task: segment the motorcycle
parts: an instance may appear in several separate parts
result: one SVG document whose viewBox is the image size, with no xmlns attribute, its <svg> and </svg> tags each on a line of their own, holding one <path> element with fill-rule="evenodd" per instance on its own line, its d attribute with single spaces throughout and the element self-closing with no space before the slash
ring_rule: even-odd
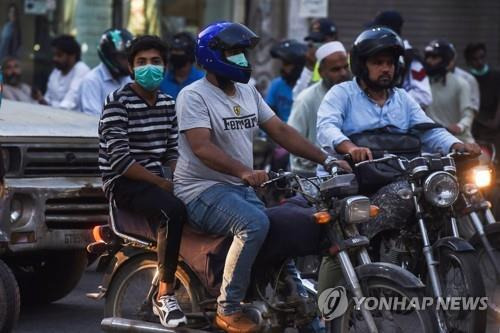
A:
<svg viewBox="0 0 500 333">
<path fill-rule="evenodd" d="M 301 178 L 291 173 L 281 172 L 265 183 L 264 187 L 276 186 L 289 189 L 300 194 L 314 207 L 314 214 L 301 223 L 321 228 L 326 241 L 318 242 L 324 244 L 328 255 L 337 257 L 341 263 L 344 279 L 343 285 L 336 288 L 338 294 L 341 287 L 345 290 L 342 312 L 328 324 L 338 332 L 373 332 L 384 331 L 384 325 L 398 325 L 408 330 L 419 327 L 419 332 L 432 332 L 432 310 L 411 308 L 401 311 L 370 311 L 365 304 L 355 304 L 354 298 L 361 299 L 365 296 L 380 296 L 389 295 L 406 300 L 424 297 L 425 287 L 413 274 L 390 263 L 372 263 L 367 251 L 368 239 L 358 233 L 356 224 L 366 222 L 376 209 L 370 205 L 368 198 L 356 195 L 357 187 L 354 174 L 336 175 L 324 178 Z M 151 299 L 157 287 L 155 243 L 153 235 L 140 236 L 137 227 L 146 225 L 137 222 L 141 218 L 119 210 L 111 200 L 110 227 L 95 227 L 94 232 L 96 241 L 87 248 L 102 254 L 99 265 L 106 272 L 99 293 L 88 295 L 96 299 L 105 298 L 105 317 L 101 324 L 104 331 L 137 331 L 141 328 L 150 332 L 176 332 L 159 326 L 151 311 Z M 303 235 L 287 236 L 287 229 L 272 226 L 281 224 L 286 227 L 287 223 L 274 223 L 271 219 L 271 227 L 266 241 L 256 262 L 243 308 L 259 326 L 262 332 L 282 332 L 297 328 L 301 329 L 318 315 L 312 296 L 309 301 L 288 303 L 286 295 L 287 285 L 281 277 L 288 258 L 269 259 L 277 242 L 289 244 L 282 252 L 291 257 L 312 253 L 294 253 L 294 244 L 302 241 Z M 201 234 L 187 226 L 184 231 L 179 264 L 176 274 L 178 282 L 175 294 L 188 319 L 188 326 L 181 329 L 184 332 L 214 331 L 212 325 L 225 257 L 232 239 L 224 237 Z M 324 302 L 323 307 L 332 306 L 331 302 Z M 266 264 L 261 264 L 260 258 L 266 258 Z M 360 263 L 355 267 L 353 256 Z"/>
<path fill-rule="evenodd" d="M 390 161 L 395 161 L 402 173 L 402 179 L 408 182 L 410 188 L 400 189 L 397 194 L 403 200 L 411 200 L 414 206 L 416 223 L 408 223 L 403 227 L 385 229 L 381 227 L 372 239 L 373 251 L 380 256 L 380 260 L 394 263 L 428 280 L 431 288 L 430 292 L 436 300 L 443 300 L 449 297 L 472 297 L 478 299 L 486 295 L 482 280 L 476 278 L 480 274 L 473 246 L 459 236 L 457 221 L 453 206 L 459 195 L 459 186 L 456 176 L 456 169 L 452 154 L 443 157 L 435 155 L 425 155 L 409 159 L 391 154 L 387 154 L 380 158 L 355 164 L 355 168 L 365 165 L 386 163 Z M 469 311 L 463 310 L 451 311 L 442 306 L 434 308 L 439 331 L 444 332 L 454 331 L 475 332 L 484 332 L 486 324 L 486 311 L 482 310 Z"/>
<path fill-rule="evenodd" d="M 454 209 L 457 214 L 459 222 L 459 232 L 466 239 L 476 248 L 478 261 L 488 298 L 489 308 L 494 315 L 500 318 L 500 224 L 497 222 L 491 210 L 491 203 L 486 200 L 484 192 L 492 185 L 492 181 L 495 177 L 493 171 L 489 165 L 481 165 L 478 157 L 467 153 L 457 153 L 453 156 L 456 161 L 457 167 L 457 175 L 460 185 L 460 193 L 458 199 L 454 205 Z"/>
</svg>

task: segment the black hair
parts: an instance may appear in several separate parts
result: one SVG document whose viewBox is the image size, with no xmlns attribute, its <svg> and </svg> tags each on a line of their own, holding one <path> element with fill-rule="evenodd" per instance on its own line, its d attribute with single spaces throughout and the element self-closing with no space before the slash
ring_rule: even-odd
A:
<svg viewBox="0 0 500 333">
<path fill-rule="evenodd" d="M 79 61 L 81 58 L 81 48 L 79 44 L 73 36 L 69 35 L 61 35 L 52 40 L 51 45 L 53 47 L 67 54 L 74 55 L 76 56 L 76 61 Z"/>
<path fill-rule="evenodd" d="M 468 60 L 472 58 L 473 54 L 479 50 L 483 50 L 486 54 L 486 46 L 484 43 L 480 42 L 478 43 L 469 43 L 466 47 L 464 51 L 464 56 L 466 60 Z"/>
<path fill-rule="evenodd" d="M 130 46 L 128 50 L 128 61 L 130 66 L 133 67 L 134 59 L 137 54 L 142 51 L 149 50 L 153 49 L 159 51 L 160 55 L 163 60 L 165 65 L 167 64 L 168 52 L 168 45 L 157 36 L 149 35 L 144 35 L 136 38 L 132 41 Z"/>
</svg>

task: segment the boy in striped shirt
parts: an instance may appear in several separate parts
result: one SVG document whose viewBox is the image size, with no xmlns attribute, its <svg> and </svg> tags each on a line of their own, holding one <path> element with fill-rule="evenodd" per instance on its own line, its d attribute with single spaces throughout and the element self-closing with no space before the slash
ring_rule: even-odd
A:
<svg viewBox="0 0 500 333">
<path fill-rule="evenodd" d="M 162 177 L 162 165 L 175 169 L 178 154 L 177 149 L 177 121 L 173 99 L 158 89 L 163 78 L 167 60 L 167 47 L 157 36 L 141 36 L 132 41 L 128 54 L 129 69 L 134 80 L 109 95 L 104 106 L 99 125 L 100 148 L 99 153 L 99 166 L 102 174 L 105 193 L 108 197 L 112 196 L 118 207 L 146 217 L 151 223 L 150 227 L 157 232 L 158 267 L 160 281 L 157 294 L 153 299 L 153 311 L 160 319 L 163 326 L 176 327 L 187 322 L 186 318 L 179 306 L 174 294 L 175 275 L 183 226 L 187 217 L 185 206 L 172 192 L 173 188 L 172 182 Z"/>
</svg>

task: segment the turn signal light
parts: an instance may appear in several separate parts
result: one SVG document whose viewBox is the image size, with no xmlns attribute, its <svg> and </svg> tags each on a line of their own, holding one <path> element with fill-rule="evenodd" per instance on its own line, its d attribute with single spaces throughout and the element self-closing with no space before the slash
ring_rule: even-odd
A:
<svg viewBox="0 0 500 333">
<path fill-rule="evenodd" d="M 331 216 L 328 212 L 324 211 L 321 211 L 316 213 L 315 212 L 314 216 L 316 223 L 321 224 L 325 224 L 330 222 L 331 220 Z"/>
<path fill-rule="evenodd" d="M 370 205 L 370 218 L 376 218 L 374 217 L 378 216 L 380 209 L 378 206 L 374 205 Z"/>
<path fill-rule="evenodd" d="M 96 243 L 97 242 L 105 242 L 102 236 L 101 231 L 102 227 L 100 226 L 95 226 L 92 230 L 92 235 Z"/>
</svg>

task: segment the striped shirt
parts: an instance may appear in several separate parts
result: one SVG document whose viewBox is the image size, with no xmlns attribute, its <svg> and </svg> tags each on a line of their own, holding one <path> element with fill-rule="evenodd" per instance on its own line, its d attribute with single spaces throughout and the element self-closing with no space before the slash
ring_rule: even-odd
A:
<svg viewBox="0 0 500 333">
<path fill-rule="evenodd" d="M 155 106 L 150 106 L 138 95 L 132 89 L 130 83 L 108 95 L 106 100 L 99 124 L 99 167 L 102 173 L 104 191 L 108 195 L 112 188 L 113 182 L 125 173 L 132 164 L 136 162 L 157 175 L 162 175 L 162 165 L 169 161 L 176 160 L 178 156 L 177 145 L 178 136 L 177 119 L 175 111 L 175 102 L 170 96 L 158 91 Z"/>
</svg>

